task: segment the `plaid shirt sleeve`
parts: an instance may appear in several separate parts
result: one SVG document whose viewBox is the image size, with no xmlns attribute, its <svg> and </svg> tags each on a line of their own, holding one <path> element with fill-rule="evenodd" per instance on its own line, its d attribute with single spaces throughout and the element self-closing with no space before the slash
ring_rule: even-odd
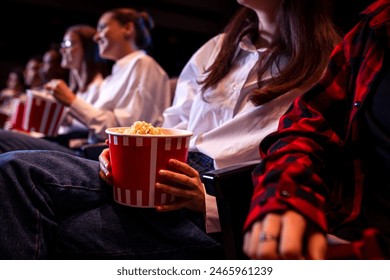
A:
<svg viewBox="0 0 390 280">
<path fill-rule="evenodd" d="M 345 152 L 346 141 L 353 142 L 353 121 L 361 104 L 355 100 L 362 92 L 366 92 L 381 66 L 380 60 L 382 55 L 374 47 L 370 18 L 367 18 L 355 27 L 333 51 L 327 70 L 323 78 L 316 86 L 300 97 L 296 99 L 284 116 L 280 119 L 278 131 L 265 138 L 260 145 L 260 153 L 263 160 L 253 173 L 253 180 L 255 188 L 251 203 L 251 207 L 244 226 L 244 230 L 248 230 L 252 224 L 260 219 L 269 212 L 276 212 L 291 209 L 298 211 L 324 231 L 328 230 L 326 211 L 329 206 L 329 199 L 335 190 L 330 188 L 333 177 L 329 176 L 330 172 L 337 170 Z M 358 71 L 362 62 L 370 71 Z"/>
</svg>

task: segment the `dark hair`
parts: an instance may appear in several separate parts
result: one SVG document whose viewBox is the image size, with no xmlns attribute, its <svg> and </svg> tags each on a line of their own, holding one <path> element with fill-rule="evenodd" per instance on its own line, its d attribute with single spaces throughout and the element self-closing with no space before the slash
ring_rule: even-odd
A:
<svg viewBox="0 0 390 280">
<path fill-rule="evenodd" d="M 28 58 L 27 63 L 27 64 L 31 61 L 36 61 L 40 63 L 44 62 L 43 61 L 43 56 L 39 54 L 35 54 L 37 55 L 33 55 Z"/>
<path fill-rule="evenodd" d="M 260 57 L 258 72 L 258 87 L 250 96 L 250 100 L 256 105 L 261 105 L 295 88 L 310 85 L 317 81 L 322 75 L 328 62 L 329 57 L 334 47 L 341 39 L 332 22 L 331 13 L 331 4 L 329 0 L 281 0 L 279 9 L 276 14 L 276 23 L 279 27 L 280 40 L 270 47 L 264 55 Z M 209 75 L 201 82 L 203 91 L 217 83 L 229 72 L 236 50 L 241 39 L 247 35 L 254 41 L 258 38 L 259 21 L 255 11 L 242 6 L 225 29 L 225 35 L 221 49 L 215 61 L 207 71 Z M 266 80 L 261 79 L 272 65 L 276 65 L 280 71 L 278 75 Z M 289 59 L 285 67 L 279 67 L 283 57 Z"/>
<path fill-rule="evenodd" d="M 21 86 L 25 87 L 23 71 L 24 71 L 24 68 L 21 66 L 17 66 L 13 67 L 8 74 L 13 73 L 16 75 L 19 82 Z"/>
<path fill-rule="evenodd" d="M 24 73 L 23 75 L 24 68 L 21 66 L 15 66 L 9 71 L 8 76 L 9 77 L 10 74 L 13 73 L 16 75 L 18 82 L 19 88 L 20 86 L 20 91 L 24 91 L 26 87 L 25 81 L 24 78 Z M 8 78 L 6 79 L 8 80 Z"/>
<path fill-rule="evenodd" d="M 61 67 L 61 60 L 62 56 L 60 52 L 60 45 L 56 43 L 52 43 L 47 51 L 43 54 L 42 59 L 43 66 L 40 71 L 41 78 L 44 83 L 48 82 L 53 79 L 60 79 L 67 80 L 69 75 L 69 74 L 68 70 Z M 49 63 L 47 60 L 47 56 L 49 56 Z"/>
<path fill-rule="evenodd" d="M 135 44 L 136 42 L 137 47 L 141 49 L 145 49 L 150 46 L 152 42 L 151 31 L 154 27 L 154 22 L 151 16 L 147 12 L 143 11 L 144 12 L 139 12 L 133 9 L 127 8 L 120 8 L 111 10 L 107 12 L 112 14 L 112 18 L 116 20 L 120 23 L 124 25 L 129 22 L 133 22 L 135 27 L 136 33 Z"/>
<path fill-rule="evenodd" d="M 83 51 L 83 61 L 86 66 L 86 80 L 84 84 L 84 88 L 78 89 L 73 77 L 70 74 L 70 88 L 75 91 L 79 90 L 81 91 L 85 91 L 87 87 L 93 80 L 98 73 L 102 73 L 103 77 L 107 76 L 108 72 L 108 64 L 106 60 L 101 59 L 98 53 L 98 48 L 96 43 L 93 39 L 96 33 L 96 29 L 92 26 L 80 24 L 81 25 L 74 25 L 70 27 L 66 30 L 66 33 L 74 33 L 79 37 L 80 41 Z"/>
</svg>

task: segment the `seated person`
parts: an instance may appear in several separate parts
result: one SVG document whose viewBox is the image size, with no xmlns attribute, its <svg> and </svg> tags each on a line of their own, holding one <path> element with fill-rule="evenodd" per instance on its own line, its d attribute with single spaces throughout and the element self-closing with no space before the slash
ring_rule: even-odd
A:
<svg viewBox="0 0 390 280">
<path fill-rule="evenodd" d="M 8 97 L 11 96 L 11 97 L 20 95 L 20 94 L 24 93 L 26 87 L 24 82 L 23 69 L 18 67 L 14 67 L 8 74 L 7 80 L 6 83 L 6 87 L 4 88 L 0 91 L 0 104 L 2 105 L 4 101 L 4 97 Z"/>
<path fill-rule="evenodd" d="M 318 0 L 314 6 L 312 0 L 291 0 L 287 1 L 269 1 L 260 4 L 254 1 L 246 1 L 226 29 L 224 33 L 212 38 L 193 55 L 179 77 L 173 106 L 165 110 L 163 126 L 191 130 L 194 134 L 189 145 L 188 163 L 173 160 L 169 161 L 170 170 L 161 170 L 159 174 L 167 179 L 165 183 L 157 182 L 156 187 L 176 196 L 176 200 L 153 209 L 127 207 L 114 202 L 111 188 L 106 182 L 110 182 L 110 163 L 106 151 L 101 155 L 102 181 L 98 175 L 100 163 L 58 152 L 48 151 L 15 151 L 0 155 L 0 197 L 8 197 L 0 205 L 0 213 L 17 213 L 11 216 L 0 214 L 0 223 L 8 225 L 0 229 L 0 238 L 8 240 L 0 245 L 0 255 L 6 258 L 48 258 L 52 257 L 83 258 L 180 259 L 195 259 L 224 258 L 223 251 L 218 236 L 219 229 L 218 212 L 215 206 L 215 197 L 206 193 L 198 174 L 240 162 L 258 158 L 258 142 L 266 135 L 275 130 L 279 119 L 294 99 L 322 77 L 331 52 L 339 39 L 328 14 L 328 0 Z M 107 21 L 102 27 L 110 29 L 117 22 Z M 306 30 L 298 42 L 294 35 L 301 30 Z M 307 41 L 311 41 L 310 52 L 306 51 Z M 101 45 L 109 47 L 106 41 L 102 40 Z M 295 8 L 299 3 L 301 8 L 298 12 Z"/>
<path fill-rule="evenodd" d="M 40 72 L 41 78 L 44 84 L 48 82 L 53 79 L 60 79 L 64 80 L 68 83 L 68 75 L 69 75 L 66 67 L 64 68 L 61 62 L 62 58 L 59 47 L 57 47 L 53 44 L 43 55 L 42 60 L 42 67 L 40 68 Z"/>
<path fill-rule="evenodd" d="M 260 145 L 263 160 L 254 173 L 255 190 L 245 228 L 244 250 L 248 256 L 254 259 L 300 259 L 305 258 L 324 259 L 326 251 L 326 234 L 330 233 L 349 241 L 361 240 L 365 228 L 374 228 L 383 236 L 382 252 L 385 258 L 390 258 L 390 181 L 387 176 L 390 169 L 390 130 L 389 99 L 390 75 L 389 71 L 390 25 L 389 17 L 390 9 L 390 1 L 377 0 L 363 12 L 364 17 L 345 37 L 342 43 L 336 47 L 324 78 L 314 87 L 295 101 L 293 105 L 281 119 L 278 131 L 265 138 Z"/>
<path fill-rule="evenodd" d="M 11 70 L 8 75 L 5 88 L 1 90 L 0 95 L 0 128 L 2 128 L 6 122 L 15 112 L 16 103 L 20 96 L 24 95 L 25 91 L 25 86 L 23 73 L 23 69 L 18 67 Z"/>
<path fill-rule="evenodd" d="M 38 90 L 42 89 L 44 82 L 42 79 L 40 72 L 41 72 L 42 62 L 42 56 L 38 55 L 34 56 L 32 56 L 27 62 L 24 71 L 23 76 L 24 74 L 24 80 L 26 87 L 26 89 Z"/>
<path fill-rule="evenodd" d="M 97 101 L 101 83 L 108 73 L 108 63 L 99 57 L 97 51 L 97 45 L 94 40 L 96 29 L 87 25 L 74 25 L 67 28 L 63 37 L 60 50 L 61 59 L 60 60 L 60 66 L 65 69 L 69 69 L 69 84 L 63 80 L 59 81 L 63 84 L 64 89 L 68 88 L 75 93 L 76 97 L 92 105 Z M 68 147 L 71 143 L 77 143 L 79 146 L 87 141 L 89 131 L 88 127 L 76 118 L 72 116 L 72 111 L 69 112 L 59 129 L 58 136 L 51 138 L 45 138 L 59 143 Z M 69 147 L 75 148 L 74 144 Z"/>
<path fill-rule="evenodd" d="M 162 114 L 164 110 L 170 103 L 170 87 L 168 75 L 154 59 L 146 53 L 145 49 L 150 45 L 152 40 L 150 31 L 153 26 L 153 22 L 149 14 L 131 9 L 121 8 L 105 12 L 100 18 L 94 40 L 98 44 L 100 57 L 115 61 L 111 74 L 104 79 L 92 100 L 85 100 L 70 89 L 63 80 L 54 79 L 45 85 L 45 89 L 52 93 L 55 99 L 69 108 L 69 114 L 87 127 L 89 132 L 89 138 L 93 142 L 104 141 L 106 138 L 105 129 L 109 127 L 126 126 L 140 119 L 156 125 L 161 125 L 163 119 Z M 73 150 L 66 148 L 59 144 L 43 139 L 37 139 L 23 134 L 6 131 L 0 131 L 0 153 L 15 150 L 37 149 L 42 150 L 58 150 L 73 154 Z M 70 46 L 70 51 L 74 51 L 81 46 L 74 41 L 74 46 Z M 68 44 L 73 44 L 69 40 Z"/>
</svg>

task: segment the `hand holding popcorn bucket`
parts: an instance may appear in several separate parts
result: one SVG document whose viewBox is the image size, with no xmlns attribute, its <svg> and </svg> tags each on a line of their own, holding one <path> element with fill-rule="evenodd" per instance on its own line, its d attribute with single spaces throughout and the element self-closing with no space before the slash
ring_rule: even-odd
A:
<svg viewBox="0 0 390 280">
<path fill-rule="evenodd" d="M 152 208 L 158 205 L 169 203 L 173 201 L 176 197 L 155 188 L 156 180 L 161 181 L 157 172 L 161 169 L 167 169 L 169 159 L 173 158 L 186 163 L 187 158 L 189 143 L 192 133 L 188 131 L 175 129 L 159 128 L 162 134 L 157 135 L 145 134 L 131 134 L 125 133 L 130 127 L 107 128 L 111 165 L 112 169 L 114 200 L 120 204 L 137 207 Z"/>
<path fill-rule="evenodd" d="M 34 132 L 38 132 L 43 134 L 47 136 L 56 136 L 59 128 L 68 110 L 65 106 L 56 101 L 54 97 L 44 91 L 27 90 L 27 98 L 24 106 L 23 123 L 23 129 L 27 131 Z"/>
</svg>

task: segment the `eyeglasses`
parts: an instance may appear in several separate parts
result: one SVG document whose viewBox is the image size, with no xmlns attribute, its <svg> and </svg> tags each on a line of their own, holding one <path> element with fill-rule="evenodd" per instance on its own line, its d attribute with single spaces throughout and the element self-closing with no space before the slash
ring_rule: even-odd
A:
<svg viewBox="0 0 390 280">
<path fill-rule="evenodd" d="M 74 44 L 75 43 L 71 43 L 73 42 L 69 40 L 65 40 L 61 42 L 61 48 L 65 48 L 64 49 L 72 47 Z"/>
</svg>

